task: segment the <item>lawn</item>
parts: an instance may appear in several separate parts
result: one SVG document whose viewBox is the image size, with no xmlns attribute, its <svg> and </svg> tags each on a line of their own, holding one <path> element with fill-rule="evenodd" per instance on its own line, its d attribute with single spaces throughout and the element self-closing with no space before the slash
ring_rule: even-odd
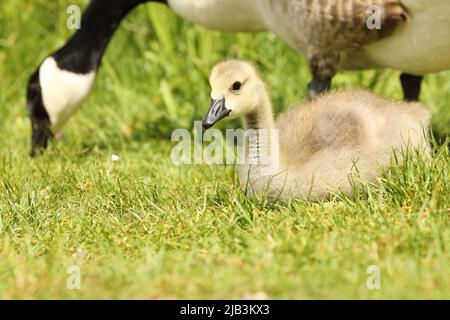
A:
<svg viewBox="0 0 450 320">
<path fill-rule="evenodd" d="M 171 162 L 171 132 L 177 128 L 192 128 L 194 120 L 201 119 L 209 104 L 208 72 L 214 63 L 227 57 L 245 58 L 258 64 L 270 89 L 277 112 L 304 98 L 309 75 L 306 61 L 273 34 L 229 34 L 210 31 L 180 18 L 159 4 L 143 5 L 126 18 L 108 49 L 92 95 L 64 129 L 64 140 L 53 142 L 45 154 L 35 159 L 29 158 L 30 130 L 25 105 L 25 88 L 28 76 L 49 51 L 63 44 L 72 31 L 66 29 L 67 5 L 77 3 L 84 7 L 88 1 L 11 0 L 1 4 L 0 12 L 0 299 L 91 298 L 271 298 L 276 299 L 391 298 L 450 298 L 450 159 L 447 145 L 434 145 L 433 159 L 408 158 L 403 167 L 393 165 L 379 185 L 367 186 L 365 192 L 348 197 L 338 194 L 328 202 L 296 202 L 271 204 L 263 199 L 248 199 L 237 186 L 233 166 L 175 165 Z M 433 127 L 441 136 L 450 133 L 450 72 L 426 76 L 421 100 L 433 113 Z M 396 71 L 341 72 L 334 80 L 334 89 L 367 88 L 387 98 L 401 100 L 401 91 Z M 380 271 L 381 289 L 367 287 L 373 268 Z M 80 289 L 71 287 L 74 274 L 80 276 Z M 118 161 L 111 161 L 112 154 L 120 156 Z"/>
</svg>

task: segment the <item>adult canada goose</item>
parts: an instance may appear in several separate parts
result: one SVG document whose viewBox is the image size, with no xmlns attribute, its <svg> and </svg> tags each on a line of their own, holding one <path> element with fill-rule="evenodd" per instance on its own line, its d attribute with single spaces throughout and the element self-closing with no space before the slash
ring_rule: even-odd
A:
<svg viewBox="0 0 450 320">
<path fill-rule="evenodd" d="M 49 136 L 63 125 L 90 93 L 101 58 L 114 32 L 124 17 L 139 4 L 152 1 L 167 4 L 183 17 L 210 28 L 225 31 L 273 31 L 286 41 L 296 50 L 307 55 L 313 76 L 308 86 L 308 94 L 312 97 L 330 88 L 332 76 L 341 69 L 393 68 L 402 71 L 401 79 L 405 100 L 418 101 L 421 81 L 424 74 L 450 69 L 450 1 L 446 0 L 225 0 L 92 0 L 82 16 L 81 27 L 65 45 L 47 58 L 30 78 L 28 88 L 27 103 L 32 123 L 32 155 L 36 148 L 46 147 Z"/>
<path fill-rule="evenodd" d="M 418 103 L 395 103 L 384 100 L 366 92 L 358 91 L 354 92 L 332 93 L 318 97 L 311 102 L 293 108 L 282 114 L 275 122 L 269 97 L 263 82 L 252 65 L 244 61 L 231 60 L 220 63 L 213 68 L 210 78 L 211 90 L 211 106 L 203 121 L 203 127 L 208 128 L 225 117 L 242 117 L 246 129 L 252 131 L 254 135 L 248 134 L 247 151 L 253 158 L 252 165 L 248 162 L 240 166 L 241 184 L 252 194 L 267 194 L 271 197 L 311 199 L 320 199 L 339 189 L 347 193 L 351 193 L 352 185 L 349 175 L 356 173 L 363 179 L 373 182 L 379 177 L 382 169 L 390 166 L 392 150 L 420 149 L 427 155 L 429 151 L 425 133 L 429 124 L 430 113 Z M 278 139 L 273 135 L 274 129 L 279 129 Z"/>
</svg>

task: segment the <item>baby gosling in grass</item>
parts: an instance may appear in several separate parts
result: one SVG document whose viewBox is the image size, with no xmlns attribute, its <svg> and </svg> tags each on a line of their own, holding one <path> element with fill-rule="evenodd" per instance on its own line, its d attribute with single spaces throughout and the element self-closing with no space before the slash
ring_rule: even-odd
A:
<svg viewBox="0 0 450 320">
<path fill-rule="evenodd" d="M 289 199 L 318 200 L 327 198 L 333 193 L 340 190 L 350 195 L 355 185 L 353 177 L 375 183 L 383 171 L 391 165 L 393 151 L 409 150 L 430 153 L 426 135 L 431 114 L 418 103 L 395 103 L 380 98 L 368 92 L 360 91 L 329 93 L 309 102 L 298 105 L 281 114 L 275 121 L 269 96 L 264 83 L 253 65 L 245 61 L 229 60 L 218 64 L 213 68 L 210 76 L 211 94 L 211 106 L 203 121 L 203 127 L 207 129 L 224 118 L 242 117 L 245 129 L 254 133 L 253 138 L 249 135 L 246 140 L 246 149 L 252 151 L 254 159 L 239 166 L 240 183 L 250 195 L 266 195 L 273 199 Z M 398 155 L 401 164 L 401 151 Z"/>
</svg>

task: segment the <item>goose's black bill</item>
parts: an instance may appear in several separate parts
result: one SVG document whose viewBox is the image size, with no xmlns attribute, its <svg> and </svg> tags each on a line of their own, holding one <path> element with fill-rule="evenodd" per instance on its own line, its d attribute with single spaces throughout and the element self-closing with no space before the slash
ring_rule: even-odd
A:
<svg viewBox="0 0 450 320">
<path fill-rule="evenodd" d="M 46 148 L 49 140 L 52 136 L 52 133 L 50 129 L 50 118 L 44 106 L 39 78 L 39 68 L 29 79 L 27 90 L 27 107 L 31 122 L 32 135 L 30 155 L 34 157 L 40 151 Z"/>
<path fill-rule="evenodd" d="M 33 157 L 37 155 L 46 148 L 47 148 L 48 140 L 54 136 L 48 126 L 39 126 L 33 125 L 32 130 L 32 143 L 30 154 Z"/>
<path fill-rule="evenodd" d="M 211 99 L 211 102 L 210 107 L 207 114 L 204 118 L 203 121 L 203 126 L 204 130 L 209 128 L 222 119 L 226 117 L 230 114 L 231 110 L 228 110 L 225 106 L 225 99 L 226 98 L 222 97 L 218 99 Z"/>
</svg>

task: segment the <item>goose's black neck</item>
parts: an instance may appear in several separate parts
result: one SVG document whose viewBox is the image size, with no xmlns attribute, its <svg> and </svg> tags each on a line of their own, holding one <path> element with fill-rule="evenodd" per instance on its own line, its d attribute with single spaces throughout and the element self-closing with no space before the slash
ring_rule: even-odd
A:
<svg viewBox="0 0 450 320">
<path fill-rule="evenodd" d="M 97 69 L 108 44 L 123 18 L 132 10 L 137 6 L 142 3 L 151 1 L 156 2 L 167 3 L 167 0 L 91 0 L 82 17 L 80 27 L 66 44 L 52 55 L 55 59 L 59 68 L 78 73 L 85 74 Z"/>
</svg>

